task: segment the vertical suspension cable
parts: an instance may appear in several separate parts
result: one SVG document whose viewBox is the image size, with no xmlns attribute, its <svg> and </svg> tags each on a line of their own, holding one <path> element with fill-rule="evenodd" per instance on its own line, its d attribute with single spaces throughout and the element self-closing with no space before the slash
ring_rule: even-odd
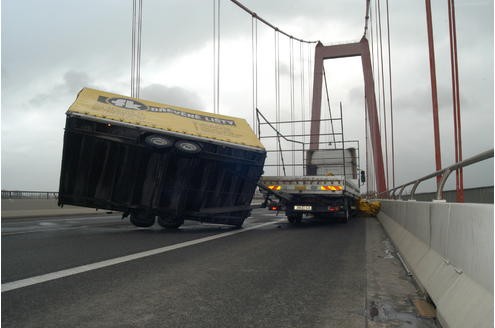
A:
<svg viewBox="0 0 495 328">
<path fill-rule="evenodd" d="M 372 10 L 370 9 L 369 17 L 370 21 L 370 33 L 371 53 L 371 63 L 372 69 L 373 81 L 375 82 L 375 71 L 374 58 L 375 60 L 374 51 L 374 28 L 373 30 L 374 17 L 372 13 Z"/>
<path fill-rule="evenodd" d="M 390 180 L 389 175 L 389 171 L 388 148 L 388 139 L 387 134 L 388 136 L 387 121 L 386 109 L 385 86 L 384 71 L 383 56 L 382 30 L 381 13 L 381 9 L 380 0 L 377 0 L 378 8 L 379 35 L 380 57 L 381 77 L 382 83 L 382 87 L 383 113 L 383 118 L 384 126 L 383 130 L 385 142 L 385 155 L 386 177 L 386 185 L 388 190 L 388 185 Z"/>
<path fill-rule="evenodd" d="M 140 74 L 141 50 L 142 19 L 142 0 L 133 0 L 132 24 L 132 28 L 131 65 L 131 97 L 139 97 L 141 75 Z"/>
<path fill-rule="evenodd" d="M 216 90 L 217 86 L 216 81 L 216 75 L 217 55 L 216 51 L 217 33 L 216 31 L 217 27 L 216 22 L 217 24 L 216 13 L 216 4 L 217 0 L 212 0 L 213 6 L 213 75 L 212 73 L 213 79 L 213 112 L 216 113 Z"/>
<path fill-rule="evenodd" d="M 274 68 L 275 66 L 275 79 L 276 109 L 276 124 L 277 134 L 280 129 L 280 71 L 280 63 L 279 34 L 277 29 L 274 33 L 275 41 L 274 39 L 275 54 L 274 59 L 275 63 Z M 280 157 L 283 155 L 280 152 L 280 156 L 277 156 L 277 175 L 280 175 Z M 279 138 L 277 140 L 280 144 Z"/>
<path fill-rule="evenodd" d="M 132 17 L 132 29 L 131 60 L 131 97 L 135 97 L 135 54 L 136 56 L 135 49 L 136 25 L 136 0 L 133 0 Z"/>
<path fill-rule="evenodd" d="M 441 152 L 440 133 L 438 111 L 437 81 L 436 76 L 435 49 L 434 45 L 433 24 L 432 19 L 431 0 L 425 0 L 425 7 L 427 28 L 428 44 L 429 55 L 430 73 L 431 94 L 432 102 L 433 129 L 435 149 L 435 166 L 437 171 L 441 170 L 442 165 L 441 160 Z M 441 176 L 437 176 L 436 181 L 437 187 L 439 187 L 441 180 Z"/>
<path fill-rule="evenodd" d="M 325 89 L 326 93 L 327 103 L 329 111 L 329 115 L 331 130 L 331 136 L 329 136 L 329 140 L 330 142 L 330 138 L 333 137 L 333 141 L 334 149 L 336 149 L 336 142 L 334 129 L 333 120 L 331 109 L 331 106 L 329 96 L 329 91 L 327 82 L 326 71 L 323 65 L 323 73 Z"/>
<path fill-rule="evenodd" d="M 251 20 L 252 34 L 252 85 L 253 119 L 253 129 L 255 134 L 259 135 L 259 131 L 256 131 L 255 116 L 256 118 L 256 110 L 258 106 L 258 92 L 257 87 L 258 81 L 258 74 L 257 63 L 258 59 L 257 54 L 257 21 L 253 15 Z"/>
<path fill-rule="evenodd" d="M 141 68 L 141 49 L 142 21 L 142 8 L 143 4 L 142 0 L 139 0 L 139 4 L 138 29 L 138 33 L 137 54 L 137 80 L 136 93 L 136 97 L 139 98 L 140 94 L 141 71 L 140 66 Z"/>
<path fill-rule="evenodd" d="M 292 138 L 294 138 L 295 132 L 295 126 L 293 122 L 295 119 L 295 110 L 294 106 L 295 102 L 294 95 L 294 64 L 293 41 L 292 36 L 289 40 L 289 76 L 290 98 L 290 112 L 291 126 L 291 130 Z M 295 175 L 295 144 L 291 142 L 292 162 L 292 174 Z"/>
<path fill-rule="evenodd" d="M 307 47 L 308 57 L 308 85 L 307 83 L 308 89 L 308 108 L 309 112 L 308 113 L 308 117 L 311 117 L 312 105 L 312 88 L 313 82 L 311 78 L 313 76 L 312 67 L 312 61 L 311 63 L 312 57 L 311 47 L 308 43 Z M 306 122 L 304 126 L 303 134 L 305 134 L 306 128 Z"/>
<path fill-rule="evenodd" d="M 340 102 L 340 116 L 341 134 L 342 146 L 343 172 L 344 179 L 346 179 L 346 171 L 345 152 L 345 139 L 344 135 L 343 116 L 343 111 L 342 102 Z"/>
<path fill-rule="evenodd" d="M 302 124 L 301 129 L 301 136 L 300 140 L 304 143 L 304 121 L 305 117 L 304 112 L 305 108 L 304 103 L 305 105 L 304 97 L 305 87 L 305 69 L 303 51 L 303 44 L 299 41 L 300 59 L 300 97 L 301 119 Z M 302 174 L 300 175 L 304 175 L 305 160 L 305 156 L 304 149 L 303 147 L 302 160 Z"/>
<path fill-rule="evenodd" d="M 450 47 L 451 61 L 452 88 L 453 92 L 454 131 L 455 147 L 455 161 L 457 162 L 462 161 L 462 148 L 460 107 L 459 84 L 458 69 L 457 46 L 455 11 L 455 7 L 454 0 L 448 0 L 449 22 Z M 462 167 L 456 170 L 456 202 L 464 202 L 463 173 Z"/>
<path fill-rule="evenodd" d="M 217 90 L 216 101 L 217 101 L 216 108 L 217 115 L 220 111 L 219 104 L 220 84 L 220 32 L 220 21 L 221 23 L 220 16 L 220 0 L 217 0 L 217 77 L 216 85 L 217 84 L 216 92 Z"/>
<path fill-rule="evenodd" d="M 381 129 L 383 125 L 382 120 L 382 114 L 380 110 L 381 108 L 381 94 L 380 90 L 381 90 L 380 68 L 380 64 L 379 57 L 380 59 L 379 37 L 379 30 L 378 23 L 379 25 L 378 12 L 378 3 L 379 2 L 375 1 L 375 13 L 376 17 L 375 22 L 376 46 L 376 59 L 376 72 L 377 88 L 376 90 L 378 94 L 378 104 L 377 104 L 379 120 L 379 127 L 381 131 Z"/>
<path fill-rule="evenodd" d="M 368 134 L 369 136 L 368 129 L 368 115 L 367 102 L 365 98 L 365 171 L 367 176 L 366 179 L 366 190 L 367 190 L 366 194 L 370 193 L 369 184 L 369 175 L 368 160 L 368 138 L 369 140 Z"/>
<path fill-rule="evenodd" d="M 389 0 L 386 0 L 386 9 L 387 35 L 388 57 L 389 86 L 389 96 L 390 116 L 391 138 L 391 144 L 392 178 L 392 184 L 394 190 L 395 188 L 395 161 L 394 130 L 393 107 L 392 69 L 391 44 L 390 37 Z"/>
<path fill-rule="evenodd" d="M 213 0 L 213 109 L 214 113 L 219 113 L 219 100 L 220 78 L 220 0 Z"/>
<path fill-rule="evenodd" d="M 378 53 L 378 43 L 376 35 L 377 34 L 376 21 L 375 16 L 376 18 L 376 6 L 371 7 L 370 4 L 370 10 L 369 14 L 370 18 L 370 25 L 371 47 L 371 60 L 373 79 L 374 83 L 379 87 L 379 69 L 377 61 Z M 375 193 L 377 188 L 376 183 L 376 175 L 374 163 L 374 152 L 368 153 L 370 161 L 368 179 L 369 177 L 369 184 L 371 192 Z M 378 126 L 375 128 L 380 129 L 381 114 L 379 110 L 377 110 L 378 118 Z M 371 129 L 370 127 L 369 133 L 371 133 Z M 370 148 L 372 148 L 370 144 Z"/>
</svg>

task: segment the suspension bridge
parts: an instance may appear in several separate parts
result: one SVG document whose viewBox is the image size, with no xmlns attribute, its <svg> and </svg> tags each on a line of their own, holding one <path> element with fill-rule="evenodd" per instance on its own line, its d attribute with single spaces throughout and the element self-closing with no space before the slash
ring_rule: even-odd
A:
<svg viewBox="0 0 495 328">
<path fill-rule="evenodd" d="M 428 49 L 428 84 L 428 115 L 431 120 L 431 145 L 416 145 L 434 151 L 400 162 L 415 166 L 417 161 L 435 162 L 430 170 L 410 178 L 401 176 L 407 169 L 397 163 L 397 145 L 404 131 L 396 128 L 408 125 L 397 118 L 394 72 L 401 70 L 393 61 L 392 26 L 388 0 L 366 0 L 362 15 L 362 32 L 354 41 L 333 43 L 305 39 L 280 26 L 237 0 L 213 0 L 210 13 L 212 35 L 208 110 L 217 115 L 225 114 L 244 118 L 266 149 L 265 176 L 303 176 L 310 171 L 307 157 L 313 150 L 356 150 L 362 198 L 382 203 L 377 217 L 357 216 L 346 225 L 309 219 L 300 226 L 290 225 L 282 214 L 258 208 L 253 210 L 241 229 L 189 221 L 176 232 L 156 226 L 145 229 L 130 226 L 121 220 L 121 213 L 68 206 L 61 209 L 56 206 L 57 192 L 2 190 L 2 324 L 6 327 L 33 326 L 218 327 L 403 327 L 493 327 L 493 185 L 464 188 L 464 170 L 488 161 L 493 172 L 493 148 L 474 154 L 462 144 L 461 93 L 455 0 L 447 0 L 449 58 L 450 72 L 452 115 L 447 123 L 439 114 L 439 92 L 432 11 L 430 0 L 425 0 L 425 17 L 416 18 L 427 33 Z M 236 65 L 250 77 L 238 84 L 250 87 L 244 92 L 249 103 L 236 110 L 225 105 L 231 81 L 224 81 L 226 55 L 223 34 L 227 6 L 250 23 L 249 61 Z M 131 27 L 130 97 L 142 100 L 146 76 L 142 74 L 143 36 L 146 32 L 146 2 L 133 0 Z M 359 78 L 355 101 L 347 103 L 336 98 L 332 88 L 338 79 L 329 67 L 343 59 L 353 59 Z M 447 143 L 454 151 L 454 160 L 449 163 L 442 159 Z M 452 137 L 441 134 L 441 128 L 451 122 Z M 252 203 L 257 205 L 264 200 L 256 193 Z"/>
</svg>

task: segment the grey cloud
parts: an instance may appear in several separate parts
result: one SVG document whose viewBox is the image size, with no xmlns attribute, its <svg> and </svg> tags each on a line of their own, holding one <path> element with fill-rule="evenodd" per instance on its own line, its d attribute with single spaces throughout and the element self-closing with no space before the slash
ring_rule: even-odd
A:
<svg viewBox="0 0 495 328">
<path fill-rule="evenodd" d="M 177 87 L 169 87 L 159 84 L 152 84 L 147 86 L 142 89 L 140 97 L 144 99 L 163 103 L 176 106 L 187 107 L 195 109 L 201 109 L 203 106 L 199 97 L 194 93 L 183 88 Z"/>
<path fill-rule="evenodd" d="M 429 85 L 422 85 L 420 86 L 412 87 L 408 93 L 405 93 L 394 95 L 393 100 L 393 107 L 400 111 L 410 111 L 418 113 L 430 113 L 432 109 L 432 105 L 431 90 Z M 437 89 L 439 107 L 443 108 L 452 106 L 452 91 L 450 87 L 451 86 L 439 85 Z M 461 103 L 466 106 L 462 106 L 464 111 L 469 111 L 472 107 L 473 102 L 471 98 L 466 97 L 461 94 Z"/>
<path fill-rule="evenodd" d="M 45 93 L 38 94 L 31 98 L 28 103 L 32 107 L 39 108 L 39 106 L 42 106 L 51 102 L 56 101 L 62 97 L 73 96 L 75 97 L 78 91 L 85 87 L 91 87 L 98 88 L 94 83 L 91 77 L 87 73 L 71 70 L 69 70 L 63 75 L 62 82 L 54 86 L 52 89 Z"/>
<path fill-rule="evenodd" d="M 73 92 L 81 89 L 82 87 L 89 86 L 93 83 L 92 79 L 90 78 L 88 74 L 84 72 L 80 72 L 71 70 L 71 71 L 66 72 L 64 76 L 64 83 L 65 87 L 70 91 L 68 92 Z"/>
</svg>

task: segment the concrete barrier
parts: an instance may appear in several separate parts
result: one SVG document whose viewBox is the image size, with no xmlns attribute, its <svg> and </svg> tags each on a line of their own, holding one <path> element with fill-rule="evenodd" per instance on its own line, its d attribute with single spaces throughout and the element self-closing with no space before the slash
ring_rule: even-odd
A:
<svg viewBox="0 0 495 328">
<path fill-rule="evenodd" d="M 437 307 L 437 317 L 443 327 L 493 327 L 493 308 L 494 234 L 494 213 L 492 204 L 473 204 L 439 203 L 408 201 L 392 201 L 384 200 L 382 204 L 382 210 L 377 216 L 403 257 L 419 284 L 429 295 Z"/>
</svg>

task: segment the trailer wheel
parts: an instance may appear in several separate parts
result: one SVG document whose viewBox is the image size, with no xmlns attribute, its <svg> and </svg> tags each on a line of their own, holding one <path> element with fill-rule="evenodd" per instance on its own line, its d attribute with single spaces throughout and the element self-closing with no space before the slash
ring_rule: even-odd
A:
<svg viewBox="0 0 495 328">
<path fill-rule="evenodd" d="M 351 217 L 351 207 L 350 205 L 346 200 L 345 205 L 345 216 L 343 220 L 344 223 L 348 223 L 350 221 Z"/>
<path fill-rule="evenodd" d="M 158 216 L 158 221 L 159 225 L 165 228 L 170 229 L 176 229 L 180 227 L 184 222 L 184 220 L 176 217 L 170 216 Z"/>
<path fill-rule="evenodd" d="M 287 215 L 287 218 L 290 223 L 296 225 L 301 223 L 302 218 L 302 214 L 298 213 L 299 214 L 291 214 Z"/>
<path fill-rule="evenodd" d="M 152 226 L 155 222 L 155 217 L 152 215 L 150 215 L 145 212 L 132 212 L 130 216 L 130 222 L 134 225 L 138 227 L 148 227 Z"/>
<path fill-rule="evenodd" d="M 348 223 L 349 222 L 351 217 L 349 207 L 347 207 L 345 211 L 345 214 L 344 223 Z"/>
<path fill-rule="evenodd" d="M 169 138 L 162 136 L 154 134 L 150 135 L 145 138 L 145 143 L 155 148 L 162 149 L 171 147 L 173 144 L 173 140 Z"/>
<path fill-rule="evenodd" d="M 202 150 L 201 149 L 200 145 L 194 142 L 182 140 L 175 143 L 175 147 L 180 151 L 185 152 L 183 153 L 194 154 L 198 153 Z"/>
</svg>

